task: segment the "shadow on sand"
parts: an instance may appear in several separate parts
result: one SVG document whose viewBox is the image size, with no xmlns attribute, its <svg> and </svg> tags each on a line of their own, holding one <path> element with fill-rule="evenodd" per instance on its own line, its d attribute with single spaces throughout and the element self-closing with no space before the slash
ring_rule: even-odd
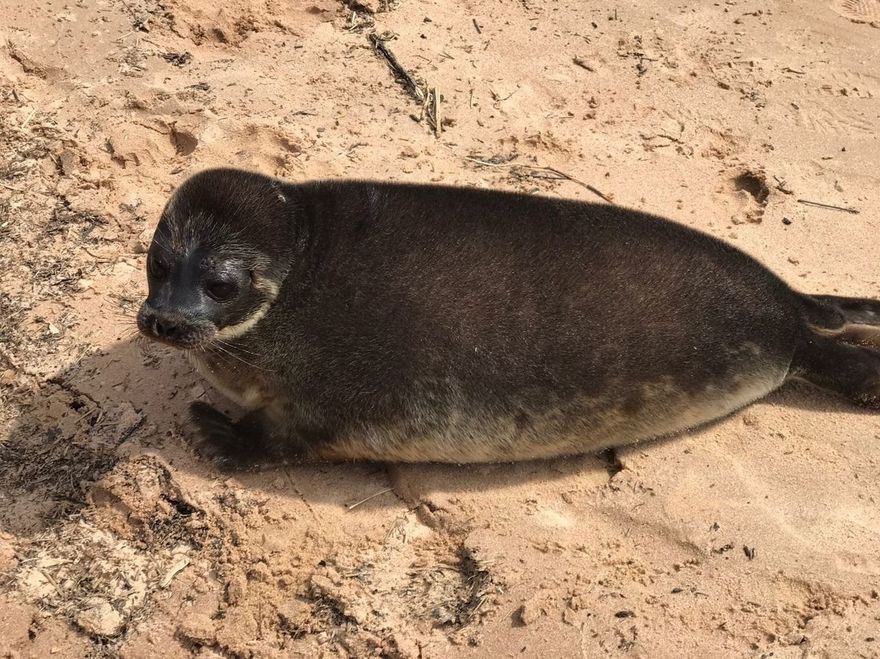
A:
<svg viewBox="0 0 880 659">
<path fill-rule="evenodd" d="M 99 480 L 125 456 L 149 451 L 176 468 L 209 478 L 220 474 L 189 452 L 180 435 L 192 431 L 185 419 L 188 402 L 207 393 L 219 400 L 179 353 L 134 339 L 120 342 L 107 350 L 90 353 L 36 388 L 15 391 L 10 398 L 18 413 L 8 436 L 0 444 L 0 530 L 24 535 L 37 531 L 84 505 L 88 484 Z M 587 472 L 600 476 L 615 467 L 606 457 L 586 455 L 520 463 L 485 465 L 399 465 L 397 471 L 417 470 L 420 483 L 442 483 L 445 491 L 469 492 L 505 488 Z M 247 487 L 260 488 L 272 484 L 273 493 L 341 506 L 353 504 L 352 492 L 375 493 L 377 480 L 388 482 L 385 465 L 374 463 L 311 463 L 284 467 L 285 479 L 280 481 L 277 469 L 235 476 Z M 825 412 L 854 411 L 849 404 L 804 385 L 792 384 L 766 398 L 767 403 Z M 369 507 L 387 505 L 396 500 L 392 496 L 370 499 Z M 676 441 L 675 436 L 650 443 Z"/>
</svg>

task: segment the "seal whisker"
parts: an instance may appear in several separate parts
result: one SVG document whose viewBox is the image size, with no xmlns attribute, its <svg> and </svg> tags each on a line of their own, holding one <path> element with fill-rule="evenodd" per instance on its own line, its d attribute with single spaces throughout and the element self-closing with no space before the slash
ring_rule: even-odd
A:
<svg viewBox="0 0 880 659">
<path fill-rule="evenodd" d="M 239 361 L 244 365 L 264 371 L 271 372 L 271 370 L 251 362 L 221 345 L 221 344 L 215 342 L 211 344 L 211 347 L 222 352 Z"/>
<path fill-rule="evenodd" d="M 164 250 L 170 253 L 174 252 L 173 251 L 167 242 L 157 234 L 154 234 L 152 240 Z"/>
<path fill-rule="evenodd" d="M 236 370 L 239 368 L 238 364 L 231 360 L 227 354 L 215 349 L 214 347 L 200 346 L 199 347 L 188 351 L 188 354 L 192 355 L 192 353 L 197 352 L 205 355 L 209 355 L 227 366 L 232 370 Z"/>
<path fill-rule="evenodd" d="M 239 345 L 233 344 L 229 342 L 219 338 L 215 338 L 214 342 L 253 356 L 256 357 L 262 357 L 262 355 L 260 354 L 244 348 Z"/>
<path fill-rule="evenodd" d="M 187 355 L 190 357 L 194 357 L 198 360 L 196 353 L 210 357 L 217 360 L 231 371 L 236 372 L 240 370 L 240 366 L 236 361 L 231 359 L 227 354 L 214 349 L 213 347 L 205 346 L 199 346 L 199 347 L 187 350 Z"/>
<path fill-rule="evenodd" d="M 119 336 L 120 340 L 128 340 L 137 338 L 142 336 L 137 328 L 132 329 L 130 328 L 122 332 Z"/>
</svg>

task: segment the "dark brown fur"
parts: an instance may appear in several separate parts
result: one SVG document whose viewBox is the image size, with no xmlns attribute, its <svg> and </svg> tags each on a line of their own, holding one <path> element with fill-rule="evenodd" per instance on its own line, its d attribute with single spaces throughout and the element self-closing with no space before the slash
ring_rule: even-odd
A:
<svg viewBox="0 0 880 659">
<path fill-rule="evenodd" d="M 170 318 L 177 335 L 158 337 L 185 348 L 212 381 L 254 410 L 236 424 L 206 405 L 197 403 L 193 414 L 201 430 L 200 448 L 223 464 L 244 465 L 296 456 L 453 461 L 513 460 L 595 450 L 676 432 L 719 417 L 765 394 L 792 377 L 800 377 L 872 407 L 880 407 L 880 352 L 844 342 L 856 326 L 864 344 L 880 337 L 880 301 L 800 295 L 744 252 L 709 236 L 655 216 L 620 207 L 485 190 L 348 181 L 293 184 L 234 170 L 208 170 L 188 180 L 176 193 L 163 214 L 151 249 L 174 266 L 164 281 L 153 281 L 139 320 L 143 333 L 156 338 L 157 319 Z M 235 282 L 251 279 L 236 299 L 217 305 L 200 293 L 201 277 L 228 257 Z"/>
</svg>

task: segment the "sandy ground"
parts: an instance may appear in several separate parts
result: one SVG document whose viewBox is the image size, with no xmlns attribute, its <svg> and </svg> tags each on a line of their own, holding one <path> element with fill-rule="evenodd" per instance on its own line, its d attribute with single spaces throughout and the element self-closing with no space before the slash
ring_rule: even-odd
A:
<svg viewBox="0 0 880 659">
<path fill-rule="evenodd" d="M 622 204 L 661 213 L 735 242 L 804 291 L 878 296 L 880 241 L 880 4 L 875 0 L 737 0 L 697 3 L 565 0 L 305 1 L 118 0 L 19 2 L 0 0 L 0 637 L 0 655 L 22 657 L 552 656 L 731 657 L 879 657 L 880 645 L 880 419 L 804 387 L 791 387 L 714 426 L 673 440 L 621 450 L 619 472 L 593 457 L 483 467 L 316 465 L 224 478 L 190 454 L 182 441 L 185 405 L 196 397 L 218 398 L 174 352 L 134 340 L 133 315 L 145 291 L 143 252 L 167 193 L 188 174 L 210 165 L 237 165 L 288 178 L 367 177 L 519 189 L 596 200 L 580 180 Z M 370 33 L 383 35 L 403 66 L 440 98 L 440 134 L 370 45 Z M 806 205 L 799 198 L 854 209 L 857 213 Z"/>
</svg>

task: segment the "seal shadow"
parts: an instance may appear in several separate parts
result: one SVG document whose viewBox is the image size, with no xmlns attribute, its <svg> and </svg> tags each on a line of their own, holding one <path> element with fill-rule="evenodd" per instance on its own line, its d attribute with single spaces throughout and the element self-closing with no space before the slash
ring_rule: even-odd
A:
<svg viewBox="0 0 880 659">
<path fill-rule="evenodd" d="M 188 420 L 188 403 L 203 397 L 235 415 L 240 413 L 198 375 L 180 352 L 137 338 L 119 341 L 106 349 L 96 349 L 59 371 L 46 376 L 24 376 L 31 383 L 14 388 L 8 399 L 15 417 L 0 440 L 0 531 L 22 536 L 36 535 L 87 505 L 89 488 L 125 460 L 149 452 L 177 470 L 205 479 L 233 479 L 246 488 L 270 490 L 274 496 L 297 498 L 347 508 L 367 498 L 359 507 L 362 512 L 378 506 L 400 505 L 395 495 L 370 497 L 377 492 L 396 490 L 401 475 L 414 471 L 430 475 L 429 481 L 465 492 L 508 487 L 586 472 L 605 473 L 605 462 L 592 455 L 529 463 L 461 466 L 436 464 L 398 465 L 391 475 L 386 464 L 366 462 L 313 462 L 269 468 L 256 472 L 222 473 L 193 453 L 185 440 L 185 434 L 194 431 Z"/>
<path fill-rule="evenodd" d="M 193 431 L 186 418 L 189 402 L 205 396 L 216 402 L 223 401 L 178 352 L 138 339 L 128 339 L 88 354 L 44 380 L 16 388 L 8 398 L 16 415 L 6 436 L 0 438 L 0 530 L 26 536 L 42 530 L 85 505 L 88 489 L 124 458 L 152 452 L 174 468 L 208 479 L 229 478 L 191 452 L 183 435 Z M 437 490 L 462 493 L 496 490 L 570 477 L 590 480 L 612 478 L 618 467 L 604 455 L 582 455 L 524 462 L 474 465 L 422 464 L 413 465 L 360 462 L 335 463 L 319 462 L 289 465 L 233 475 L 244 487 L 270 489 L 274 494 L 348 508 L 359 501 L 365 509 L 396 504 L 395 493 L 414 506 L 411 497 L 425 497 Z M 873 413 L 855 408 L 847 402 L 806 385 L 790 384 L 762 400 L 772 405 L 789 406 L 816 412 Z M 640 450 L 679 439 L 686 432 L 637 445 Z"/>
</svg>

